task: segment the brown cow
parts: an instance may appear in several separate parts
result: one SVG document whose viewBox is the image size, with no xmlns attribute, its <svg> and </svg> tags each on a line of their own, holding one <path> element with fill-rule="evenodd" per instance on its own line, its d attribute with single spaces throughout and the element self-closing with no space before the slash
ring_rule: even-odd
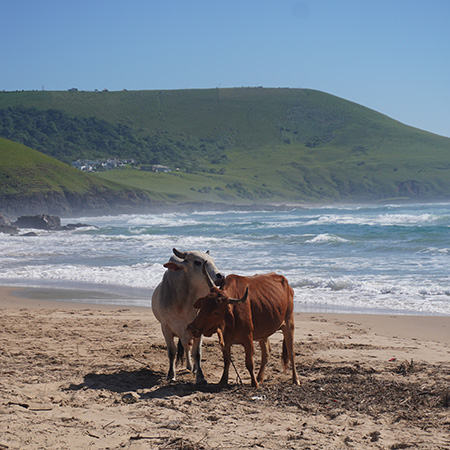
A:
<svg viewBox="0 0 450 450">
<path fill-rule="evenodd" d="M 231 361 L 231 345 L 240 344 L 244 346 L 246 357 L 246 367 L 250 373 L 252 386 L 258 388 L 258 382 L 262 382 L 264 375 L 264 370 L 269 357 L 270 349 L 268 338 L 278 330 L 282 331 L 284 336 L 283 343 L 282 359 L 286 370 L 289 360 L 292 366 L 292 382 L 298 385 L 299 381 L 295 366 L 293 343 L 294 337 L 293 302 L 293 291 L 285 277 L 274 273 L 245 277 L 232 274 L 226 277 L 222 289 L 217 288 L 209 277 L 206 271 L 203 272 L 210 288 L 210 293 L 205 297 L 198 299 L 194 306 L 199 309 L 198 316 L 188 325 L 188 330 L 195 338 L 204 335 L 209 337 L 217 331 L 221 342 L 224 360 L 224 370 L 219 384 L 224 385 L 228 384 L 229 369 Z M 261 349 L 261 367 L 255 379 L 253 357 L 254 351 L 253 340 L 259 341 Z"/>
</svg>

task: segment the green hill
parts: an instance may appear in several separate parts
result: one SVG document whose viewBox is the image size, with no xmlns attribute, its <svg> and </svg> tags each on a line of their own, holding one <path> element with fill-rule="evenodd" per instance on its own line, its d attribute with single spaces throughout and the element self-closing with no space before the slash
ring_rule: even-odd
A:
<svg viewBox="0 0 450 450">
<path fill-rule="evenodd" d="M 177 201 L 251 202 L 358 201 L 377 201 L 396 199 L 450 199 L 450 139 L 409 127 L 367 108 L 322 92 L 304 89 L 237 88 L 233 89 L 101 92 L 28 92 L 0 93 L 0 136 L 23 143 L 67 163 L 79 158 L 110 157 L 134 158 L 141 164 L 163 164 L 179 169 L 167 174 L 157 174 L 132 170 L 117 170 L 99 173 L 98 178 L 146 190 Z"/>
<path fill-rule="evenodd" d="M 151 202 L 147 195 L 114 182 L 103 180 L 95 176 L 83 173 L 53 158 L 20 144 L 0 138 L 0 211 L 9 215 L 49 213 L 53 214 L 92 213 L 96 211 L 105 213 L 123 209 L 134 204 L 150 204 Z"/>
</svg>

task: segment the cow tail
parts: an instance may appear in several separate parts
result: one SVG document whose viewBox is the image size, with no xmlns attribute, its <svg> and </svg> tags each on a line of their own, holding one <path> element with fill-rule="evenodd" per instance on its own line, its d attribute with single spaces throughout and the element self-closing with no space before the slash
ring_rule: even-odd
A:
<svg viewBox="0 0 450 450">
<path fill-rule="evenodd" d="M 286 342 L 284 338 L 283 337 L 282 352 L 282 361 L 285 372 L 288 368 L 289 360 L 287 348 Z"/>
<path fill-rule="evenodd" d="M 181 341 L 181 339 L 178 340 L 177 354 L 176 363 L 178 364 L 182 364 L 184 359 L 184 355 L 185 351 L 183 345 Z"/>
</svg>

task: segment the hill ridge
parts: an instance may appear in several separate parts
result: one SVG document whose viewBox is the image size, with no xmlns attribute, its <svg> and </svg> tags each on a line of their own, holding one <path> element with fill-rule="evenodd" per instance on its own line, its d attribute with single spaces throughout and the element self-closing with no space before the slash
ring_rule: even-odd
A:
<svg viewBox="0 0 450 450">
<path fill-rule="evenodd" d="M 394 198 L 449 199 L 450 139 L 411 127 L 371 109 L 326 93 L 309 89 L 267 88 L 251 87 L 178 90 L 158 90 L 99 92 L 69 92 L 61 91 L 0 93 L 0 135 L 18 141 L 21 132 L 24 143 L 66 162 L 77 155 L 134 157 L 140 164 L 164 164 L 181 170 L 166 175 L 138 174 L 129 170 L 106 172 L 98 175 L 103 179 L 122 183 L 180 201 L 248 202 L 361 201 L 380 201 Z M 53 135 L 36 125 L 39 121 L 48 123 L 52 114 L 60 117 L 59 122 L 52 121 L 59 132 Z"/>
</svg>

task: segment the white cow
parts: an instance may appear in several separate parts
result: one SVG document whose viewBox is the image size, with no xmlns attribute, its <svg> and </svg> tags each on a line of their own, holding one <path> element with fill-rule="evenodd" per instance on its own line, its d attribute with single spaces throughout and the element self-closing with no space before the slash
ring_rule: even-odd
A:
<svg viewBox="0 0 450 450">
<path fill-rule="evenodd" d="M 202 337 L 197 337 L 192 340 L 192 336 L 187 332 L 187 327 L 196 317 L 198 310 L 193 306 L 197 299 L 206 296 L 210 290 L 202 271 L 203 263 L 213 282 L 220 286 L 224 278 L 215 265 L 213 258 L 206 252 L 194 251 L 180 252 L 174 248 L 174 254 L 164 266 L 168 269 L 164 274 L 161 282 L 156 288 L 152 297 L 152 309 L 155 316 L 160 323 L 167 346 L 169 361 L 169 370 L 167 380 L 175 380 L 175 359 L 177 352 L 174 340 L 175 336 L 179 338 L 186 355 L 188 369 L 196 371 L 196 384 L 207 383 L 201 369 L 201 349 Z M 194 360 L 194 368 L 191 361 L 191 347 Z"/>
</svg>

